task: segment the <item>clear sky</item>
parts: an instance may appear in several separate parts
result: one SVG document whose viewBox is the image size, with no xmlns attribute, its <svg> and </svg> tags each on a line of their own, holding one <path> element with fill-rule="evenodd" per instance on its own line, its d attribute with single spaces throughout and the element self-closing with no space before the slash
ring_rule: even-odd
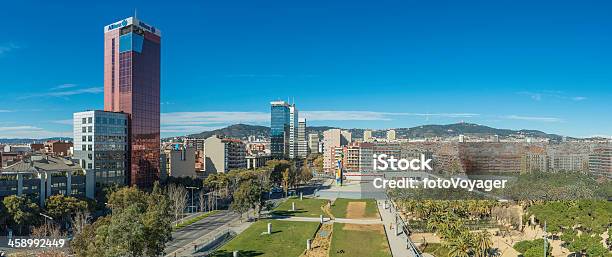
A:
<svg viewBox="0 0 612 257">
<path fill-rule="evenodd" d="M 269 125 L 269 101 L 277 99 L 293 99 L 311 125 L 372 128 L 410 127 L 425 124 L 445 124 L 465 121 L 501 128 L 532 129 L 572 136 L 612 135 L 612 1 L 455 1 L 285 1 L 106 1 L 3 1 L 0 13 L 0 138 L 25 137 L 72 136 L 72 112 L 103 108 L 103 26 L 131 16 L 137 8 L 138 18 L 162 30 L 162 136 L 169 136 L 214 129 L 238 122 Z"/>
</svg>

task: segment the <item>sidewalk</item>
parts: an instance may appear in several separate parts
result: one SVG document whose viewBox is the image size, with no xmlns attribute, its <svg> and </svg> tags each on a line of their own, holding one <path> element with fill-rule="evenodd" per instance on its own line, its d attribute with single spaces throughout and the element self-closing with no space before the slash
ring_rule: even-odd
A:
<svg viewBox="0 0 612 257">
<path fill-rule="evenodd" d="M 396 235 L 396 231 L 395 216 L 390 211 L 390 209 L 384 209 L 384 200 L 379 200 L 377 201 L 380 214 L 383 221 L 384 227 L 386 232 L 393 257 L 415 257 L 412 253 L 407 247 L 407 236 L 403 234 Z M 394 229 L 390 229 L 391 226 Z"/>
<path fill-rule="evenodd" d="M 324 223 L 337 223 L 360 224 L 366 225 L 373 224 L 382 224 L 381 219 L 349 219 L 343 218 L 331 219 L 327 217 L 323 217 Z M 299 217 L 277 216 L 272 216 L 271 219 L 281 220 L 286 221 L 311 222 L 321 222 L 320 218 L 310 217 Z"/>
</svg>

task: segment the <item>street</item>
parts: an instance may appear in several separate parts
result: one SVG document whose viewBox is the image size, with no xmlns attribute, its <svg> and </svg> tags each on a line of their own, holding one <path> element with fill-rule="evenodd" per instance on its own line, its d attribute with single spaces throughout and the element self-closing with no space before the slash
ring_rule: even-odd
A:
<svg viewBox="0 0 612 257">
<path fill-rule="evenodd" d="M 189 244 L 199 238 L 205 235 L 222 226 L 231 222 L 239 217 L 239 215 L 233 212 L 226 210 L 221 210 L 221 211 L 203 219 L 197 222 L 179 230 L 172 233 L 173 240 L 166 245 L 165 253 L 169 256 L 173 256 L 172 253 L 181 248 Z"/>
</svg>

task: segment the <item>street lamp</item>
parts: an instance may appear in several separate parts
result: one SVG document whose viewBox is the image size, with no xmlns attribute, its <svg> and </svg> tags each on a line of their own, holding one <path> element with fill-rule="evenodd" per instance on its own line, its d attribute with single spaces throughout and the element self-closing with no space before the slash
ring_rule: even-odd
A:
<svg viewBox="0 0 612 257">
<path fill-rule="evenodd" d="M 45 233 L 49 232 L 47 230 L 49 229 L 47 221 L 47 219 L 52 220 L 53 220 L 53 218 L 45 214 L 41 213 L 39 213 L 39 215 L 44 217 L 45 219 Z"/>
<path fill-rule="evenodd" d="M 193 190 L 196 189 L 201 189 L 197 187 L 186 187 L 187 189 L 191 189 L 191 204 L 190 209 L 191 209 L 195 207 L 194 205 L 194 201 L 193 203 L 194 199 Z"/>
</svg>

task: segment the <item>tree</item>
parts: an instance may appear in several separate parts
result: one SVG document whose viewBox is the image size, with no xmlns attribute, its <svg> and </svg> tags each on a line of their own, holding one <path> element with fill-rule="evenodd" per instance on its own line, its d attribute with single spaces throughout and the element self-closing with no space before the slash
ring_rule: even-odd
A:
<svg viewBox="0 0 612 257">
<path fill-rule="evenodd" d="M 49 237 L 54 238 L 59 238 L 64 235 L 61 230 L 60 226 L 54 223 L 50 223 L 48 222 L 36 227 L 32 228 L 31 232 L 31 236 L 37 238 Z"/>
<path fill-rule="evenodd" d="M 72 228 L 73 234 L 77 235 L 81 233 L 82 233 L 85 227 L 88 223 L 90 216 L 89 212 L 85 211 L 79 211 L 72 217 L 70 223 Z"/>
<path fill-rule="evenodd" d="M 287 168 L 282 172 L 282 183 L 284 192 L 286 197 L 288 196 L 288 192 L 291 181 L 290 170 L 291 169 Z"/>
<path fill-rule="evenodd" d="M 288 169 L 292 169 L 292 166 L 290 162 L 286 160 L 271 160 L 266 163 L 266 169 L 270 170 L 270 179 L 271 183 L 278 185 L 282 183 L 283 179 L 283 173 Z"/>
<path fill-rule="evenodd" d="M 57 221 L 62 225 L 68 223 L 72 217 L 78 212 L 82 212 L 87 210 L 87 202 L 83 201 L 71 196 L 66 196 L 59 194 L 61 195 L 53 195 L 47 199 L 46 206 L 47 214 Z"/>
<path fill-rule="evenodd" d="M 28 227 L 37 224 L 39 220 L 39 208 L 36 204 L 31 202 L 30 199 L 23 197 L 15 195 L 10 195 L 12 196 L 4 197 L 3 204 L 6 208 L 9 218 L 9 223 L 12 227 L 17 229 L 21 235 L 24 227 Z"/>
<path fill-rule="evenodd" d="M 472 250 L 473 244 L 469 232 L 465 233 L 462 233 L 455 237 L 450 239 L 450 241 L 445 241 L 445 245 L 449 250 L 449 256 L 454 257 L 469 257 Z"/>
<path fill-rule="evenodd" d="M 171 224 L 172 222 L 170 213 L 171 209 L 171 200 L 163 192 L 160 187 L 158 182 L 156 182 L 152 191 L 147 200 L 148 204 L 147 209 L 142 218 L 145 229 L 145 234 L 148 238 L 145 242 L 145 256 L 156 256 L 164 252 L 165 244 L 172 239 L 171 231 Z"/>
<path fill-rule="evenodd" d="M 107 234 L 102 235 L 102 228 L 99 236 L 97 236 L 98 230 L 99 228 L 108 226 L 112 217 L 110 216 L 100 218 L 92 224 L 85 225 L 81 233 L 76 234 L 70 245 L 71 249 L 77 256 L 88 257 L 104 257 L 104 249 L 106 248 L 104 236 L 107 236 Z"/>
<path fill-rule="evenodd" d="M 182 218 L 184 210 L 186 206 L 187 202 L 187 192 L 185 188 L 181 186 L 174 184 L 170 184 L 167 189 L 167 194 L 171 202 L 171 206 L 175 216 L 175 222 L 178 222 L 180 218 Z"/>
<path fill-rule="evenodd" d="M 251 193 L 252 187 L 247 183 L 241 183 L 237 190 L 234 193 L 234 198 L 231 204 L 230 208 L 235 212 L 240 213 L 240 219 L 242 222 L 242 217 L 244 213 L 248 211 L 251 206 L 251 204 L 254 200 L 253 199 L 253 194 Z"/>
<path fill-rule="evenodd" d="M 142 213 L 136 204 L 128 206 L 117 213 L 114 212 L 111 216 L 110 222 L 108 225 L 99 227 L 96 232 L 97 236 L 102 236 L 104 239 L 104 245 L 106 246 L 104 250 L 105 256 L 142 256 L 145 248 L 145 243 L 146 239 L 149 235 L 146 234 L 145 227 L 141 218 Z"/>
<path fill-rule="evenodd" d="M 71 245 L 73 251 L 79 256 L 91 257 L 114 256 L 158 256 L 163 253 L 166 244 L 171 238 L 171 222 L 170 207 L 171 203 L 168 197 L 163 194 L 157 182 L 151 193 L 146 193 L 134 188 L 123 188 L 111 194 L 109 204 L 112 209 L 112 214 L 99 219 L 92 224 L 85 225 L 81 233 L 76 235 Z M 126 202 L 125 199 L 133 199 L 131 203 Z"/>
<path fill-rule="evenodd" d="M 9 218 L 9 214 L 6 208 L 3 203 L 3 202 L 0 201 L 0 230 L 4 229 L 6 226 Z"/>
<path fill-rule="evenodd" d="M 198 195 L 199 196 L 198 199 L 200 210 L 200 211 L 204 212 L 209 210 L 205 207 L 207 207 L 206 196 L 206 195 L 203 190 L 200 190 L 200 191 Z"/>
<path fill-rule="evenodd" d="M 490 233 L 489 234 L 488 230 L 484 230 L 484 231 L 477 233 L 476 234 L 474 239 L 475 243 L 475 248 L 476 256 L 481 257 L 487 257 L 489 251 L 493 244 Z"/>
<path fill-rule="evenodd" d="M 311 170 L 307 161 L 304 161 L 304 163 L 300 171 L 300 174 L 299 179 L 301 183 L 306 183 L 312 179 L 313 177 L 312 171 Z"/>
<path fill-rule="evenodd" d="M 313 161 L 313 165 L 316 171 L 316 172 L 321 173 L 323 172 L 323 156 L 319 154 L 319 155 L 316 156 Z"/>
</svg>

